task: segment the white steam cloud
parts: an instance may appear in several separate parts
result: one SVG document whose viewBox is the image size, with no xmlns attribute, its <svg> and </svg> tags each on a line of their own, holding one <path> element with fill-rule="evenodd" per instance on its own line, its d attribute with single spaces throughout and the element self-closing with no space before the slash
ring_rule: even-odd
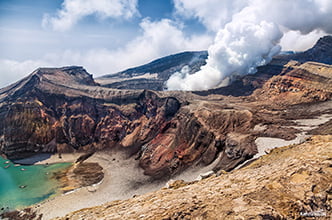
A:
<svg viewBox="0 0 332 220">
<path fill-rule="evenodd" d="M 324 0 L 282 0 L 278 1 L 272 0 L 254 0 L 250 1 L 238 0 L 223 1 L 222 5 L 226 7 L 228 13 L 207 13 L 207 8 L 218 8 L 219 1 L 213 0 L 201 0 L 209 6 L 201 7 L 201 4 L 191 5 L 189 0 L 175 0 L 175 5 L 181 15 L 196 17 L 211 30 L 215 30 L 220 26 L 215 38 L 214 43 L 208 49 L 209 55 L 206 65 L 202 67 L 200 71 L 190 75 L 188 71 L 183 71 L 173 74 L 167 82 L 166 85 L 169 90 L 204 90 L 220 86 L 225 86 L 232 76 L 255 73 L 257 66 L 263 65 L 271 61 L 272 57 L 280 52 L 280 48 L 279 43 L 285 33 L 292 31 L 296 31 L 306 34 L 314 32 L 332 33 L 332 13 L 332 1 Z"/>
</svg>

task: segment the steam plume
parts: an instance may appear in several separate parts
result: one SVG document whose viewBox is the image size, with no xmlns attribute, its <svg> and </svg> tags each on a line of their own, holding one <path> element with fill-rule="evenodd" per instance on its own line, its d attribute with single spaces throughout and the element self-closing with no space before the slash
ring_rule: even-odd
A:
<svg viewBox="0 0 332 220">
<path fill-rule="evenodd" d="M 236 13 L 229 15 L 229 22 L 221 26 L 216 35 L 214 42 L 208 49 L 209 56 L 206 65 L 202 67 L 200 71 L 190 75 L 186 70 L 172 74 L 166 85 L 169 90 L 204 90 L 220 86 L 226 86 L 233 75 L 242 75 L 255 73 L 258 66 L 266 64 L 271 61 L 272 57 L 280 52 L 281 47 L 278 44 L 284 33 L 291 30 L 299 31 L 303 34 L 307 34 L 315 30 L 321 30 L 327 33 L 332 33 L 332 23 L 327 21 L 332 21 L 332 1 L 322 0 L 282 0 L 278 1 L 270 0 L 259 0 L 245 1 L 248 3 L 244 5 L 242 0 L 234 0 L 242 4 L 233 4 L 242 8 L 231 9 Z M 182 10 L 184 10 L 187 0 L 176 0 L 181 3 Z M 197 13 L 196 17 L 202 20 L 201 13 Z"/>
</svg>

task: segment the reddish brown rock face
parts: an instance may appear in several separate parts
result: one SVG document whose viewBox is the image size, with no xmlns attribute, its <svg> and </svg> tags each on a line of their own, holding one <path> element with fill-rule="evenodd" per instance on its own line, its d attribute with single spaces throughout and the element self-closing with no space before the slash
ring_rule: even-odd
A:
<svg viewBox="0 0 332 220">
<path fill-rule="evenodd" d="M 163 124 L 163 126 L 159 134 L 147 144 L 144 147 L 140 161 L 140 166 L 144 168 L 146 174 L 149 175 L 160 176 L 173 174 L 182 170 L 187 166 L 193 164 L 196 160 L 202 156 L 205 151 L 211 146 L 214 148 L 214 134 L 208 131 L 198 122 L 196 118 L 191 115 L 185 112 L 186 113 L 179 113 L 176 118 Z M 214 158 L 215 154 L 211 156 Z"/>
<path fill-rule="evenodd" d="M 135 156 L 146 174 L 158 178 L 175 174 L 196 163 L 209 164 L 218 157 L 219 160 L 215 169 L 230 170 L 257 153 L 254 141 L 257 136 L 283 138 L 288 140 L 295 137 L 296 129 L 283 128 L 289 118 L 294 119 L 308 117 L 311 113 L 303 110 L 301 104 L 310 104 L 330 100 L 332 96 L 332 67 L 326 64 L 311 62 L 302 63 L 288 60 L 293 56 L 288 57 L 280 56 L 270 64 L 260 68 L 256 74 L 242 77 L 228 87 L 202 92 L 156 92 L 145 90 L 117 90 L 99 86 L 82 67 L 47 68 L 38 69 L 29 76 L 13 85 L 0 90 L 0 152 L 10 158 L 22 158 L 39 152 L 69 152 L 80 151 L 87 152 L 113 148 L 126 150 L 129 156 Z M 254 129 L 258 123 L 266 127 L 260 132 Z"/>
<path fill-rule="evenodd" d="M 8 152 L 13 152 L 19 154 L 23 154 L 30 151 L 32 152 L 41 150 L 43 144 L 51 142 L 55 134 L 55 127 L 54 129 L 55 120 L 46 113 L 37 102 L 26 102 L 22 103 L 14 103 L 6 108 L 7 112 L 6 116 L 2 119 L 0 124 L 3 129 L 3 133 L 1 135 L 3 136 L 2 140 L 6 146 Z"/>
<path fill-rule="evenodd" d="M 3 142 L 2 151 L 8 156 L 12 158 L 18 158 L 24 156 L 20 152 L 27 154 L 37 152 L 64 152 L 71 148 L 77 150 L 89 150 L 111 148 L 121 144 L 121 142 L 126 136 L 130 136 L 133 132 L 141 134 L 134 136 L 129 144 L 128 140 L 131 137 L 127 137 L 126 147 L 131 147 L 144 144 L 153 138 L 158 133 L 161 128 L 162 124 L 175 114 L 180 107 L 180 103 L 174 98 L 160 98 L 151 92 L 143 92 L 137 97 L 137 101 L 124 106 L 119 106 L 113 103 L 108 104 L 98 100 L 90 99 L 83 99 L 79 97 L 67 100 L 60 96 L 54 96 L 50 97 L 53 103 L 62 103 L 59 105 L 49 105 L 49 103 L 41 103 L 37 94 L 33 101 L 18 102 L 8 105 L 2 106 L 2 112 L 6 112 L 6 119 L 0 124 L 3 129 Z"/>
<path fill-rule="evenodd" d="M 282 103 L 286 105 L 303 103 L 307 103 L 321 101 L 326 101 L 332 97 L 331 83 L 332 83 L 331 77 L 332 73 L 331 66 L 312 62 L 309 62 L 302 64 L 291 62 L 287 65 L 294 65 L 290 70 L 281 75 L 274 76 L 265 83 L 262 89 L 255 91 L 255 95 L 260 97 L 262 99 Z"/>
<path fill-rule="evenodd" d="M 145 170 L 145 174 L 158 178 L 174 174 L 199 161 L 205 164 L 211 163 L 223 148 L 227 133 L 235 131 L 247 132 L 252 126 L 252 113 L 247 110 L 225 110 L 221 107 L 210 106 L 211 101 L 201 106 L 202 101 L 185 102 L 182 104 L 178 99 L 171 96 L 161 96 L 151 91 L 138 91 L 126 92 L 102 88 L 95 85 L 88 80 L 81 80 L 89 77 L 80 75 L 84 72 L 78 68 L 79 75 L 78 79 L 72 77 L 75 69 L 51 69 L 39 70 L 13 87 L 2 89 L 9 95 L 2 99 L 1 116 L 4 120 L 0 120 L 1 134 L 1 152 L 12 159 L 25 157 L 35 153 L 44 152 L 61 153 L 77 151 L 92 151 L 119 147 L 127 150 L 130 155 L 138 153 L 139 165 Z M 25 92 L 21 89 L 28 89 L 28 85 L 33 87 Z M 57 88 L 67 86 L 62 91 Z M 67 76 L 69 80 L 62 80 Z M 253 150 L 249 157 L 253 155 Z"/>
</svg>

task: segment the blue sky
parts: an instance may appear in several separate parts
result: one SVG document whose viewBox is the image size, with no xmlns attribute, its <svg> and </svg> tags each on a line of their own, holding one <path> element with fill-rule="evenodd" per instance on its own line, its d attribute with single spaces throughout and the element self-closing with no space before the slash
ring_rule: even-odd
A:
<svg viewBox="0 0 332 220">
<path fill-rule="evenodd" d="M 102 19 L 92 14 L 82 17 L 80 21 L 69 29 L 61 32 L 54 30 L 50 26 L 46 27 L 42 27 L 43 18 L 46 14 L 51 15 L 56 14 L 56 11 L 61 9 L 62 0 L 35 0 L 31 1 L 23 0 L 0 0 L 0 22 L 1 38 L 0 44 L 2 48 L 0 58 L 7 58 L 23 60 L 24 59 L 35 59 L 40 58 L 46 53 L 59 52 L 66 49 L 81 50 L 87 50 L 95 48 L 104 48 L 113 49 L 119 47 L 137 36 L 140 30 L 139 25 L 142 18 L 149 17 L 153 20 L 172 17 L 173 9 L 172 2 L 167 0 L 144 0 L 138 2 L 138 8 L 139 14 L 128 20 L 108 18 Z"/>
<path fill-rule="evenodd" d="M 81 0 L 35 0 L 31 1 L 23 0 L 0 0 L 0 73 L 2 77 L 0 81 L 0 87 L 15 81 L 28 74 L 40 66 L 50 66 L 81 65 L 96 76 L 111 73 L 125 69 L 129 67 L 142 64 L 156 58 L 185 50 L 199 50 L 206 49 L 212 40 L 212 36 L 207 35 L 205 27 L 196 19 L 188 18 L 180 19 L 181 16 L 177 14 L 172 0 L 109 0 L 87 1 L 92 3 L 101 2 L 101 6 L 89 12 L 84 12 L 85 9 Z M 70 2 L 75 2 L 82 12 L 71 10 L 68 6 Z M 59 15 L 62 11 L 68 14 L 61 20 Z M 117 2 L 121 5 L 119 9 L 111 9 Z M 194 43 L 192 38 L 201 39 L 199 44 Z M 75 20 L 73 24 L 65 26 L 70 19 Z M 166 40 L 171 38 L 174 34 L 174 39 L 167 43 Z M 52 19 L 59 21 L 52 23 Z M 182 43 L 187 40 L 192 42 Z M 71 13 L 77 16 L 71 17 Z"/>
<path fill-rule="evenodd" d="M 95 76 L 112 73 L 134 66 L 143 64 L 157 58 L 174 53 L 191 50 L 207 50 L 213 42 L 218 30 L 225 26 L 246 0 L 202 0 L 198 1 L 188 0 L 0 0 L 0 87 L 13 83 L 40 66 L 51 66 L 58 67 L 68 65 L 78 65 L 83 66 Z M 285 49 L 301 50 L 311 46 L 316 39 L 324 33 L 320 32 L 311 33 L 305 37 L 296 32 L 288 32 L 287 37 L 280 42 Z M 299 37 L 303 38 L 301 44 L 297 44 Z"/>
</svg>

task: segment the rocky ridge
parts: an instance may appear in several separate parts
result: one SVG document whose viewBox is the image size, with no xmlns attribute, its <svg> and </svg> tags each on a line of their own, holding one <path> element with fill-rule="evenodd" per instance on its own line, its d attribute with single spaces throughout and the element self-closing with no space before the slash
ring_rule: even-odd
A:
<svg viewBox="0 0 332 220">
<path fill-rule="evenodd" d="M 96 81 L 102 85 L 110 88 L 125 89 L 148 89 L 161 91 L 165 89 L 165 83 L 174 72 L 180 71 L 184 66 L 188 66 L 191 74 L 199 70 L 201 66 L 206 64 L 205 60 L 208 56 L 207 51 L 194 51 L 192 52 L 185 52 L 168 56 L 163 58 L 158 59 L 144 65 L 128 69 L 118 73 L 103 76 L 96 79 Z M 275 56 L 271 62 L 265 66 L 259 67 L 256 74 L 235 78 L 233 83 L 229 87 L 225 87 L 202 92 L 199 94 L 214 94 L 231 95 L 235 96 L 252 94 L 251 93 L 256 89 L 261 86 L 264 81 L 274 75 L 280 74 L 286 70 L 284 66 L 286 64 L 291 60 L 296 61 L 300 64 L 307 62 L 314 62 L 331 65 L 332 63 L 332 55 L 331 51 L 332 43 L 332 36 L 325 36 L 318 40 L 314 46 L 306 51 L 294 53 L 285 53 Z"/>
<path fill-rule="evenodd" d="M 106 151 L 123 153 L 135 163 L 132 167 L 143 170 L 149 181 L 166 181 L 190 167 L 213 165 L 213 173 L 221 174 L 199 182 L 186 183 L 182 181 L 171 184 L 171 188 L 123 201 L 117 201 L 98 207 L 79 211 L 66 217 L 75 219 L 80 218 L 92 219 L 99 218 L 115 219 L 122 218 L 209 219 L 260 218 L 285 219 L 301 218 L 301 213 L 310 213 L 322 210 L 326 216 L 331 214 L 330 184 L 331 180 L 330 164 L 331 152 L 331 136 L 315 137 L 309 143 L 273 150 L 271 154 L 257 160 L 256 154 L 265 154 L 256 143 L 258 137 L 280 138 L 284 140 L 292 140 L 303 133 L 318 134 L 331 134 L 332 96 L 331 35 L 319 40 L 314 48 L 302 53 L 281 55 L 274 58 L 270 64 L 258 68 L 258 73 L 237 78 L 228 86 L 207 91 L 185 92 L 177 91 L 121 90 L 103 86 L 81 67 L 40 68 L 19 82 L 0 90 L 0 153 L 10 159 L 25 158 L 42 152 L 59 153 L 83 152 L 89 154 L 98 151 L 97 155 L 103 155 Z M 71 189 L 84 185 L 92 185 L 104 177 L 103 168 L 96 164 L 90 164 L 91 169 L 86 169 L 83 162 L 81 170 L 78 165 L 63 175 Z M 151 77 L 151 73 L 165 78 L 173 67 L 182 68 L 187 62 L 181 62 L 182 55 L 192 60 L 192 53 L 185 53 L 177 58 L 178 62 L 173 65 L 173 57 L 168 57 L 168 63 L 162 66 L 162 59 L 142 67 L 141 72 L 136 72 L 135 68 L 116 77 L 126 82 L 127 73 L 134 77 Z M 324 120 L 316 125 L 302 126 L 301 120 L 317 120 L 323 116 Z M 246 167 L 236 171 L 232 171 L 240 165 Z M 199 68 L 201 56 L 194 65 Z M 112 175 L 111 167 L 104 173 Z M 244 164 L 249 160 L 251 165 Z M 154 73 L 155 69 L 162 73 Z M 111 165 L 118 164 L 116 160 Z M 96 178 L 89 178 L 95 174 Z"/>
<path fill-rule="evenodd" d="M 164 57 L 153 61 L 147 64 L 137 67 L 132 68 L 122 71 L 118 73 L 106 75 L 98 78 L 95 80 L 103 86 L 110 88 L 121 89 L 146 89 L 160 91 L 164 90 L 166 82 L 174 72 L 180 71 L 184 66 L 188 66 L 191 74 L 198 71 L 201 66 L 206 64 L 205 60 L 206 60 L 208 55 L 206 51 L 194 51 L 190 52 L 184 52 Z"/>
<path fill-rule="evenodd" d="M 92 76 L 81 67 L 40 68 L 21 81 L 0 90 L 0 147 L 1 153 L 12 159 L 21 158 L 40 152 L 62 153 L 69 152 L 92 152 L 107 149 L 120 149 L 126 151 L 129 156 L 135 156 L 147 175 L 157 178 L 167 178 L 182 171 L 191 165 L 199 163 L 206 165 L 218 159 L 218 164 L 215 169 L 231 170 L 241 163 L 253 157 L 258 152 L 254 142 L 257 137 L 276 137 L 289 140 L 296 137 L 298 130 L 284 127 L 293 123 L 289 119 L 309 118 L 315 115 L 331 114 L 332 107 L 307 111 L 308 107 L 330 100 L 332 92 L 331 65 L 309 61 L 303 63 L 297 60 L 291 61 L 292 55 L 283 55 L 275 58 L 270 64 L 259 68 L 256 74 L 245 76 L 234 81 L 230 86 L 212 90 L 193 93 L 189 92 L 169 91 L 160 92 L 147 90 L 121 90 L 104 87 L 93 80 Z M 168 63 L 163 66 L 160 60 L 143 67 L 141 73 L 146 74 L 150 68 L 161 68 L 161 75 L 168 71 L 174 57 L 167 57 Z M 328 62 L 330 37 L 321 38 L 311 51 L 325 51 L 325 58 Z M 175 60 L 181 60 L 181 56 L 189 56 L 188 60 L 192 60 L 192 54 L 184 53 Z M 205 52 L 197 52 L 196 61 L 201 59 Z M 256 125 L 263 125 L 264 129 L 256 130 Z M 119 78 L 126 76 L 124 72 Z M 179 67 L 185 64 L 180 62 Z"/>
<path fill-rule="evenodd" d="M 293 145 L 274 150 L 246 167 L 229 173 L 223 172 L 218 176 L 214 175 L 198 182 L 187 183 L 181 182 L 174 182 L 164 189 L 126 200 L 110 202 L 100 206 L 84 209 L 71 213 L 60 219 L 314 219 L 330 219 L 332 202 L 332 163 L 331 159 L 332 145 L 332 136 L 316 136 L 306 143 L 299 145 Z"/>
</svg>

